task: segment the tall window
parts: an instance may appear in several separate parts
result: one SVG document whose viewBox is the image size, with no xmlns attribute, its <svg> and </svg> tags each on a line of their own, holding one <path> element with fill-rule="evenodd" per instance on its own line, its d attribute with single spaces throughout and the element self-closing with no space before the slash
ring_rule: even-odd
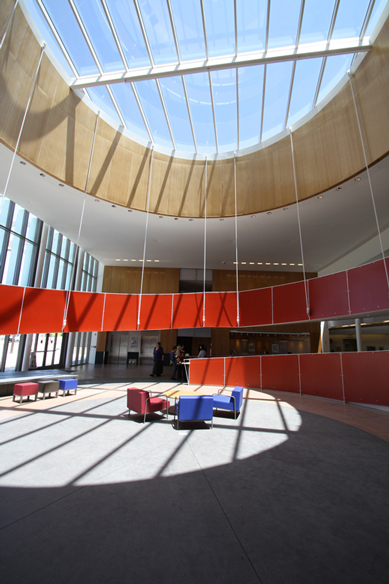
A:
<svg viewBox="0 0 389 584">
<path fill-rule="evenodd" d="M 84 257 L 82 272 L 82 277 L 80 290 L 83 291 L 93 292 L 96 291 L 97 283 L 98 265 L 98 261 L 89 254 L 85 252 Z"/>
<path fill-rule="evenodd" d="M 29 286 L 33 285 L 38 249 L 42 226 L 42 221 L 18 205 L 6 198 L 4 198 L 0 218 L 0 283 L 11 285 Z"/>
<path fill-rule="evenodd" d="M 63 235 L 50 226 L 49 230 L 46 249 L 45 261 L 42 279 L 42 288 L 64 289 L 68 290 L 72 287 L 75 275 L 74 265 L 76 245 Z"/>
</svg>

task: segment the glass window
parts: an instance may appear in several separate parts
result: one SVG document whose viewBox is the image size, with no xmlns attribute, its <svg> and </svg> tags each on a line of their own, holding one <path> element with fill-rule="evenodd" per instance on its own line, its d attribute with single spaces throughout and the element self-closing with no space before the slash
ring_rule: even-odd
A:
<svg viewBox="0 0 389 584">
<path fill-rule="evenodd" d="M 336 18 L 332 39 L 347 38 L 359 37 L 362 28 L 366 13 L 369 4 L 369 0 L 340 0 L 340 2 Z"/>
<path fill-rule="evenodd" d="M 160 85 L 172 128 L 173 135 L 178 149 L 185 151 L 193 151 L 194 145 L 187 106 L 182 79 L 179 75 L 178 77 L 161 78 Z"/>
<path fill-rule="evenodd" d="M 317 42 L 320 41 L 327 40 L 330 25 L 334 9 L 334 0 L 324 2 L 316 0 L 305 0 L 304 11 L 300 36 L 300 44 Z"/>
<path fill-rule="evenodd" d="M 289 95 L 293 62 L 282 62 L 280 63 L 274 63 L 267 66 L 266 77 L 265 102 L 262 135 L 262 141 L 266 140 L 285 129 L 286 111 Z"/>
<path fill-rule="evenodd" d="M 208 52 L 210 57 L 222 55 L 232 55 L 236 53 L 235 42 L 235 30 L 234 7 L 234 0 L 215 0 L 211 2 L 203 2 L 204 9 L 208 47 Z"/>
<path fill-rule="evenodd" d="M 239 148 L 245 148 L 260 143 L 261 118 L 262 110 L 263 83 L 264 67 L 263 65 L 249 67 L 239 68 L 238 73 L 239 101 L 239 140 L 240 138 Z"/>
<path fill-rule="evenodd" d="M 103 111 L 109 114 L 110 116 L 118 125 L 123 125 L 118 115 L 114 105 L 108 92 L 105 86 L 96 86 L 94 87 L 88 87 L 87 92 L 91 100 Z"/>
<path fill-rule="evenodd" d="M 65 45 L 72 61 L 79 75 L 85 75 L 96 74 L 99 72 L 96 63 L 95 63 L 79 26 L 71 8 L 68 2 L 58 2 L 58 0 L 43 0 L 44 5 L 51 18 L 58 33 Z"/>
<path fill-rule="evenodd" d="M 16 204 L 14 204 L 14 208 L 13 217 L 11 225 L 11 230 L 16 233 L 20 235 L 25 235 L 27 215 L 27 212 L 23 208 Z"/>
<path fill-rule="evenodd" d="M 146 127 L 137 103 L 132 87 L 130 83 L 121 83 L 119 84 L 113 84 L 110 86 L 115 99 L 125 122 L 127 129 L 144 139 L 149 141 L 149 138 Z"/>
<path fill-rule="evenodd" d="M 30 241 L 25 241 L 21 264 L 19 284 L 21 286 L 33 286 L 34 270 L 36 260 L 37 250 L 37 246 L 29 242 Z"/>
<path fill-rule="evenodd" d="M 11 233 L 9 240 L 7 258 L 5 264 L 5 268 L 3 277 L 3 281 L 8 285 L 13 285 L 17 284 L 18 273 L 19 269 L 19 264 L 21 257 L 23 246 L 23 239 Z"/>
<path fill-rule="evenodd" d="M 237 102 L 236 79 L 236 69 L 225 69 L 227 70 L 213 71 L 211 74 L 215 113 L 219 151 L 222 152 L 232 151 L 237 149 Z"/>
<path fill-rule="evenodd" d="M 164 146 L 171 148 L 173 147 L 171 140 L 169 131 L 158 90 L 155 80 L 148 80 L 135 83 L 136 89 L 142 105 L 150 130 L 155 141 Z"/>
<path fill-rule="evenodd" d="M 381 15 L 386 5 L 387 1 L 388 0 L 376 0 L 374 4 L 374 5 L 366 31 L 366 36 L 370 36 L 374 30 L 375 26 L 376 26 Z"/>
<path fill-rule="evenodd" d="M 211 99 L 209 80 L 207 72 L 185 75 L 185 80 L 194 128 L 197 144 L 203 153 L 216 152 L 216 146 L 214 126 Z"/>
<path fill-rule="evenodd" d="M 14 204 L 7 198 L 1 197 L 0 200 L 0 224 L 5 227 L 9 228 L 10 226 L 10 221 L 12 220 L 12 216 L 13 208 Z"/>
<path fill-rule="evenodd" d="M 178 62 L 178 57 L 175 48 L 174 42 L 172 42 L 173 36 L 166 0 L 138 0 L 139 5 L 143 21 L 154 62 L 156 65 L 174 62 Z"/>
<path fill-rule="evenodd" d="M 296 44 L 297 29 L 300 12 L 301 0 L 272 0 L 270 4 L 269 36 L 268 43 L 268 48 L 291 46 Z"/>
<path fill-rule="evenodd" d="M 121 47 L 125 55 L 129 69 L 138 67 L 149 66 L 150 62 L 138 18 L 136 12 L 133 0 L 125 0 L 121 3 L 116 0 L 106 0 L 107 5 L 114 25 L 120 41 Z"/>
<path fill-rule="evenodd" d="M 203 24 L 202 19 L 200 2 L 197 0 L 187 0 L 183 3 L 182 0 L 171 0 L 171 4 L 173 15 L 175 28 L 177 36 L 180 54 L 182 60 L 189 60 L 201 58 L 206 58 L 206 54 Z"/>
<path fill-rule="evenodd" d="M 353 57 L 352 55 L 340 55 L 338 56 L 327 57 L 325 67 L 318 99 L 318 103 L 329 93 L 348 71 Z"/>
<path fill-rule="evenodd" d="M 237 3 L 237 27 L 238 49 L 238 53 L 262 50 L 265 48 L 266 36 L 267 14 L 267 0 L 258 0 L 254 2 L 251 0 L 243 0 Z"/>
<path fill-rule="evenodd" d="M 86 3 L 85 0 L 75 0 L 75 3 L 100 64 L 104 72 L 116 71 L 125 69 L 124 65 L 112 34 L 102 5 L 100 0 L 90 0 Z"/>
<path fill-rule="evenodd" d="M 287 125 L 290 126 L 309 112 L 312 108 L 322 63 L 322 57 L 315 59 L 309 59 L 297 61 L 296 66 L 291 100 Z"/>
</svg>

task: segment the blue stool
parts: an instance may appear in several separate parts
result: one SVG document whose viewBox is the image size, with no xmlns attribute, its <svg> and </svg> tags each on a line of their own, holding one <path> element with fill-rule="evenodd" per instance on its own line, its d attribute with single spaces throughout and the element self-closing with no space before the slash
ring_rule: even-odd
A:
<svg viewBox="0 0 389 584">
<path fill-rule="evenodd" d="M 77 393 L 78 379 L 74 378 L 68 378 L 66 379 L 61 379 L 59 382 L 59 389 L 64 391 L 63 392 L 63 397 L 70 390 L 74 389 L 75 391 L 75 396 Z"/>
</svg>

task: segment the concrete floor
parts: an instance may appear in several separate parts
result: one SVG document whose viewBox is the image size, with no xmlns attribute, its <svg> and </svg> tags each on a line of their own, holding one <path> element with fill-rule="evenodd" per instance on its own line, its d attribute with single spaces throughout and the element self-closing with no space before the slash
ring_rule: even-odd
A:
<svg viewBox="0 0 389 584">
<path fill-rule="evenodd" d="M 138 583 L 182 582 L 187 583 L 338 583 L 387 583 L 388 565 L 388 412 L 278 392 L 247 391 L 240 417 L 235 422 L 226 411 L 215 415 L 213 431 L 207 423 L 187 424 L 177 431 L 172 418 L 153 413 L 144 425 L 136 414 L 128 415 L 125 390 L 130 384 L 161 391 L 175 386 L 167 377 L 158 384 L 139 368 L 131 372 L 112 369 L 85 369 L 77 395 L 25 402 L 19 406 L 11 397 L 0 398 L 0 436 L 1 574 L 5 583 L 101 583 L 123 581 Z M 212 393 L 219 388 L 192 387 L 201 394 Z"/>
</svg>

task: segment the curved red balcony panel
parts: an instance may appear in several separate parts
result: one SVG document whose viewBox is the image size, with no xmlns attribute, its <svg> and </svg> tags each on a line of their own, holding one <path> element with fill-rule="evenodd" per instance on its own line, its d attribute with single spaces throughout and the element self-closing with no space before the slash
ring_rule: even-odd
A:
<svg viewBox="0 0 389 584">
<path fill-rule="evenodd" d="M 191 360 L 189 370 L 189 380 L 190 384 L 201 385 L 205 384 L 214 385 L 218 385 L 225 386 L 224 378 L 225 380 L 224 365 L 225 358 L 208 358 L 206 359 Z"/>
<path fill-rule="evenodd" d="M 66 298 L 66 291 L 62 290 L 43 289 L 35 288 L 26 288 L 23 306 L 22 316 L 20 326 L 20 334 L 37 333 L 58 332 L 62 331 Z"/>
<path fill-rule="evenodd" d="M 135 330 L 137 327 L 138 305 L 139 295 L 115 294 L 105 294 L 105 301 L 104 312 L 102 320 L 101 330 L 106 331 L 122 331 Z"/>
<path fill-rule="evenodd" d="M 342 368 L 341 367 L 340 354 L 336 353 L 323 353 L 321 354 L 304 354 L 299 356 L 300 363 L 301 385 L 301 393 L 303 394 L 338 400 L 343 400 Z"/>
<path fill-rule="evenodd" d="M 295 283 L 278 286 L 272 288 L 273 292 L 273 323 L 299 322 L 308 320 L 304 282 Z"/>
<path fill-rule="evenodd" d="M 97 331 L 101 330 L 102 317 L 104 304 L 104 294 L 100 293 L 80 292 L 71 292 L 69 302 L 66 325 L 63 332 L 76 332 Z"/>
<path fill-rule="evenodd" d="M 389 406 L 389 351 L 346 353 L 341 354 L 343 367 L 345 399 L 349 402 L 375 404 L 385 406 Z"/>
<path fill-rule="evenodd" d="M 210 292 L 206 294 L 205 305 L 205 327 L 237 327 L 237 301 L 235 292 Z"/>
<path fill-rule="evenodd" d="M 347 281 L 347 276 L 346 272 L 340 272 L 335 274 L 314 279 L 308 280 L 310 304 L 310 315 L 311 319 L 320 319 L 332 317 L 345 316 L 349 316 L 349 305 Z"/>
<path fill-rule="evenodd" d="M 243 386 L 249 388 L 261 388 L 261 356 L 248 356 L 246 357 L 233 357 L 225 359 L 225 385 L 230 386 Z"/>
<path fill-rule="evenodd" d="M 173 320 L 172 329 L 200 327 L 202 326 L 203 312 L 203 293 L 191 293 L 189 294 L 175 294 L 173 297 Z"/>
<path fill-rule="evenodd" d="M 18 332 L 24 293 L 24 287 L 1 285 L 0 288 L 0 334 L 4 335 L 7 334 L 13 334 Z"/>
<path fill-rule="evenodd" d="M 299 373 L 299 366 L 298 355 L 270 355 L 261 357 L 262 383 L 262 388 L 264 391 L 269 390 L 273 390 L 286 391 L 296 393 L 300 393 Z"/>
<path fill-rule="evenodd" d="M 272 323 L 272 288 L 264 288 L 256 290 L 245 291 L 239 292 L 239 300 L 240 326 L 255 326 Z"/>
<path fill-rule="evenodd" d="M 348 277 L 351 314 L 356 314 L 385 309 L 389 309 L 389 293 L 383 260 L 380 260 L 348 271 Z M 389 272 L 389 259 L 386 259 L 386 265 Z"/>
<path fill-rule="evenodd" d="M 167 294 L 157 295 L 150 294 L 146 295 L 142 295 L 140 302 L 141 302 L 140 319 L 139 330 L 151 330 L 170 329 L 172 321 L 172 294 Z"/>
</svg>

